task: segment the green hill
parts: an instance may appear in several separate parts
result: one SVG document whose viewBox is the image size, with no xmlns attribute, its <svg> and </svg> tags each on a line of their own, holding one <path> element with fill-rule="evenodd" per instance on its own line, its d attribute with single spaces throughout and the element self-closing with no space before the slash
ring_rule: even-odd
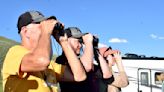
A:
<svg viewBox="0 0 164 92">
<path fill-rule="evenodd" d="M 13 40 L 8 39 L 4 37 L 0 36 L 0 66 L 1 64 L 0 69 L 2 66 L 2 64 L 6 54 L 9 48 L 14 45 L 19 44 L 19 43 Z"/>
<path fill-rule="evenodd" d="M 14 45 L 19 44 L 19 43 L 13 40 L 11 40 L 7 38 L 0 36 L 0 69 L 2 68 L 3 62 L 7 52 L 10 47 Z M 0 81 L 0 88 L 0 92 L 2 92 L 2 81 Z M 0 80 L 2 79 L 0 75 Z M 0 72 L 1 72 L 2 71 L 0 71 Z"/>
</svg>

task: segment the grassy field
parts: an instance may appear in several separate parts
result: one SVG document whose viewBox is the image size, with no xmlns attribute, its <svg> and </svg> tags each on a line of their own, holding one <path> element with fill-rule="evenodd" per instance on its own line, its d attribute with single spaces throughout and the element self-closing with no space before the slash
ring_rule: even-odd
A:
<svg viewBox="0 0 164 92">
<path fill-rule="evenodd" d="M 2 68 L 3 62 L 7 52 L 10 47 L 16 44 L 20 44 L 18 42 L 8 39 L 4 37 L 1 37 L 0 35 L 0 71 Z M 2 87 L 2 78 L 0 74 L 0 92 L 3 92 Z M 1 75 L 1 70 L 0 73 Z"/>
<path fill-rule="evenodd" d="M 2 83 L 2 78 L 0 76 L 0 81 L 1 79 L 0 84 L 0 92 L 3 92 Z"/>
</svg>

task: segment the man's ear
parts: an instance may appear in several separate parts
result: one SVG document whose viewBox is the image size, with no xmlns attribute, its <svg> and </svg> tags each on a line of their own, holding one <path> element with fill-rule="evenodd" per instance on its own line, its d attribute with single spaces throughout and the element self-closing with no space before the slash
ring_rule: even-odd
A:
<svg viewBox="0 0 164 92">
<path fill-rule="evenodd" d="M 30 37 L 27 32 L 28 31 L 26 27 L 27 26 L 23 26 L 21 29 L 21 34 L 28 38 Z"/>
<path fill-rule="evenodd" d="M 21 29 L 20 33 L 23 34 L 25 33 L 26 27 L 24 25 Z"/>
</svg>

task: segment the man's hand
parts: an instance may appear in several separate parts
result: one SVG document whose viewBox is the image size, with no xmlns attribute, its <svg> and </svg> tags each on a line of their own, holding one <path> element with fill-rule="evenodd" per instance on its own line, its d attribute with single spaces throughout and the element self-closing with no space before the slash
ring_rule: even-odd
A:
<svg viewBox="0 0 164 92">
<path fill-rule="evenodd" d="M 121 52 L 120 51 L 116 51 L 118 52 L 114 53 L 114 57 L 116 62 L 121 62 L 122 61 Z"/>
<path fill-rule="evenodd" d="M 83 36 L 82 37 L 83 41 L 85 45 L 89 43 L 92 43 L 93 41 L 93 35 L 89 33 Z"/>
<path fill-rule="evenodd" d="M 113 55 L 108 55 L 106 58 L 107 62 L 108 60 L 108 65 L 111 69 L 112 67 L 115 63 L 115 61 L 113 57 L 111 56 Z"/>
<path fill-rule="evenodd" d="M 55 25 L 57 22 L 56 20 L 52 19 L 47 19 L 49 20 L 45 20 L 40 23 L 41 27 L 42 33 L 47 33 L 51 35 L 53 31 L 53 29 Z"/>
<path fill-rule="evenodd" d="M 58 36 L 58 38 L 56 38 L 57 41 L 58 39 L 60 44 L 69 40 L 68 39 L 66 32 L 64 35 L 65 36 Z"/>
</svg>

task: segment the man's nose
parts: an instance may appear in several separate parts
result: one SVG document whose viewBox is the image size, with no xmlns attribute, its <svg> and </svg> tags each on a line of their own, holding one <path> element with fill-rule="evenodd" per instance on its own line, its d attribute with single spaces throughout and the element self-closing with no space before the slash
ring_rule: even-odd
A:
<svg viewBox="0 0 164 92">
<path fill-rule="evenodd" d="M 78 47 L 81 48 L 82 46 L 83 45 L 79 43 Z"/>
</svg>

